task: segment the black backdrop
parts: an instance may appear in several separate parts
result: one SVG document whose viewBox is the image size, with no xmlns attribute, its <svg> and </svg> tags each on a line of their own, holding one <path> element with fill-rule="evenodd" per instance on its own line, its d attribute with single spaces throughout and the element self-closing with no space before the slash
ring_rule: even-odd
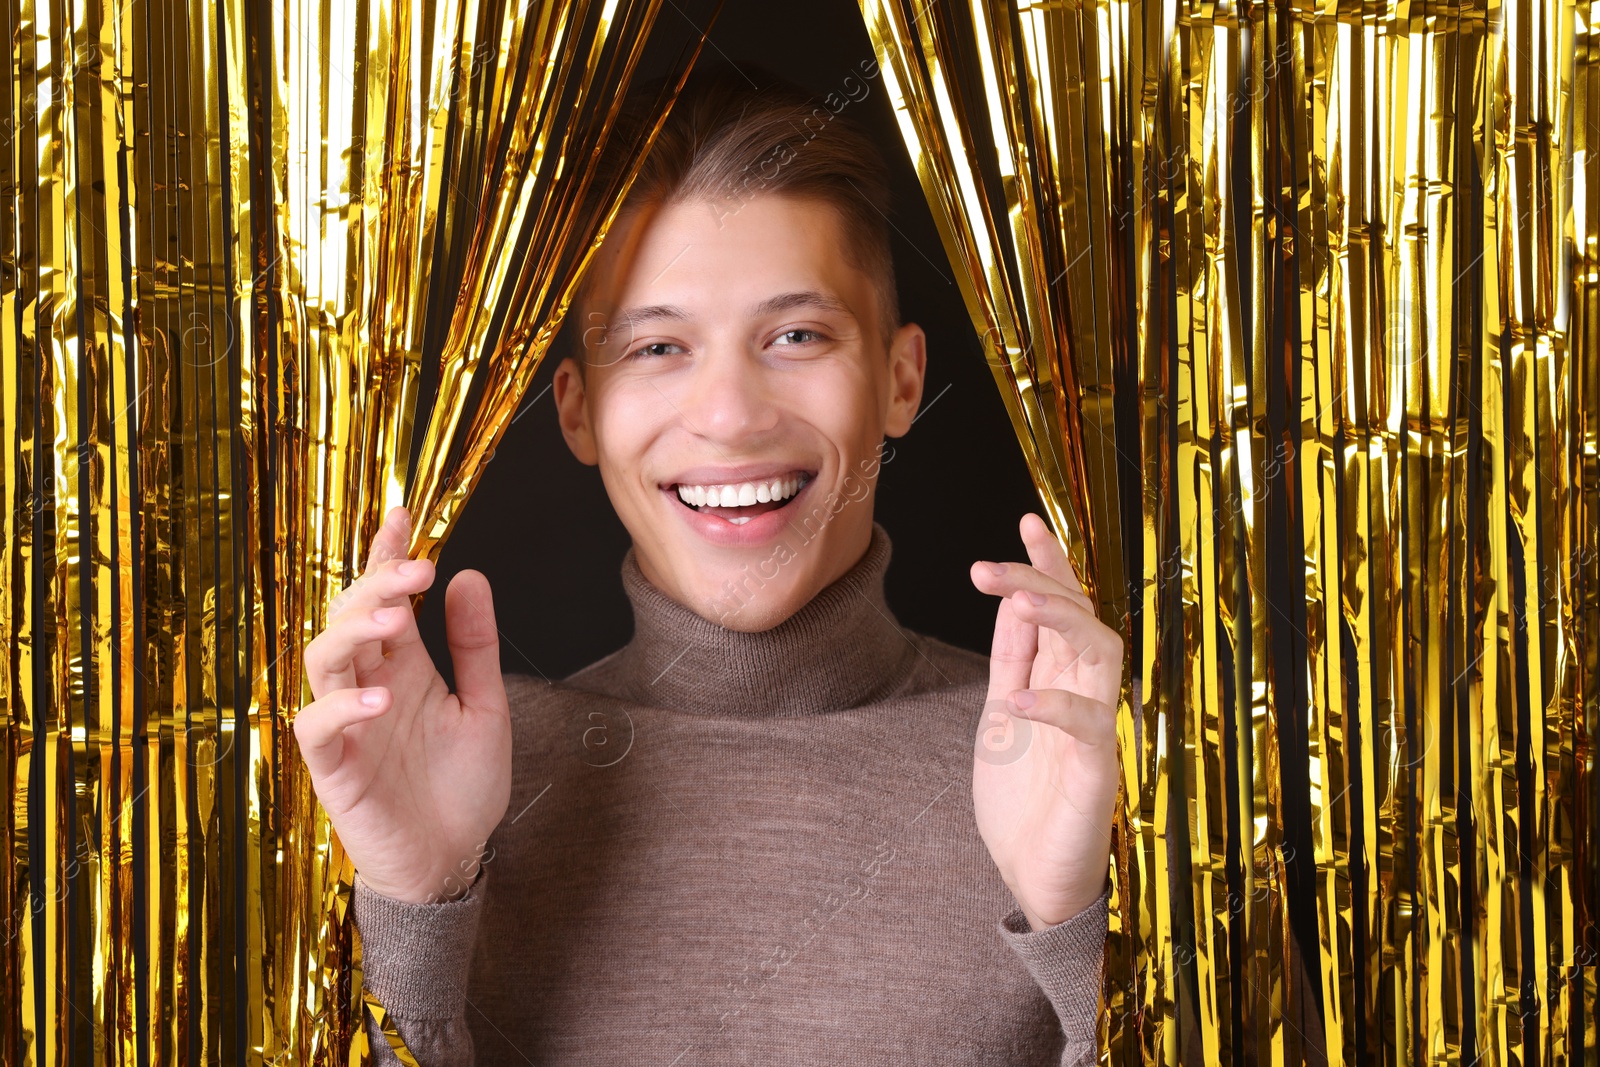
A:
<svg viewBox="0 0 1600 1067">
<path fill-rule="evenodd" d="M 892 106 L 880 79 L 863 79 L 861 70 L 875 70 L 871 45 L 854 3 L 826 0 L 802 4 L 730 0 L 714 26 L 705 56 L 760 65 L 823 96 L 831 92 L 857 98 L 842 111 L 875 135 L 893 169 L 894 255 L 904 320 L 921 324 L 928 334 L 928 367 L 921 412 L 908 435 L 890 442 L 895 452 L 881 470 L 875 516 L 893 538 L 893 556 L 887 579 L 888 602 L 903 626 L 987 653 L 997 601 L 974 590 L 966 574 L 974 559 L 1026 560 L 1016 524 L 1025 511 L 1039 509 L 1015 435 L 988 369 L 894 121 Z M 561 678 L 620 646 L 631 633 L 631 613 L 617 574 L 629 537 L 609 505 L 597 469 L 579 464 L 561 439 L 549 386 L 557 358 L 548 358 L 441 555 L 438 580 L 423 602 L 422 636 L 447 680 L 452 677 L 443 627 L 443 590 L 454 573 L 473 567 L 487 574 L 494 592 L 503 670 Z M 672 55 L 699 12 L 667 1 L 659 24 L 663 55 Z"/>
</svg>

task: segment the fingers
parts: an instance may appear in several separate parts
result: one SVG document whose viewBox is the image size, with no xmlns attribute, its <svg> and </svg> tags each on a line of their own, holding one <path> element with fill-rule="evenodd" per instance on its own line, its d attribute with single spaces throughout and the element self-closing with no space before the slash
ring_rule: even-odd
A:
<svg viewBox="0 0 1600 1067">
<path fill-rule="evenodd" d="M 1037 690 L 1022 690 L 1012 694 L 1006 710 L 1016 716 L 1057 727 L 1081 743 L 1089 746 L 1116 745 L 1116 710 L 1108 704 L 1068 690 L 1044 688 Z"/>
<path fill-rule="evenodd" d="M 1024 588 L 1008 598 L 1019 619 L 1056 632 L 1091 662 L 1121 664 L 1124 643 L 1120 635 L 1102 622 L 1078 600 L 1066 595 L 1036 592 Z"/>
<path fill-rule="evenodd" d="M 1022 517 L 1019 524 L 1020 533 L 1034 567 L 1060 584 L 1066 589 L 1082 593 L 1082 586 L 1064 549 L 1043 518 L 1035 513 L 1029 512 Z"/>
<path fill-rule="evenodd" d="M 391 706 L 391 693 L 386 687 L 364 689 L 345 689 L 333 692 L 307 705 L 295 717 L 292 724 L 307 769 L 319 780 L 337 770 L 342 760 L 344 745 L 344 730 L 353 725 L 381 716 Z"/>
<path fill-rule="evenodd" d="M 374 576 L 382 572 L 385 564 L 408 555 L 409 537 L 409 513 L 403 506 L 391 508 L 370 543 L 365 567 L 356 580 L 335 595 L 329 605 L 327 617 L 331 621 L 367 592 Z"/>
<path fill-rule="evenodd" d="M 456 575 L 447 588 L 445 599 L 445 614 L 447 641 L 451 652 L 458 698 L 464 708 L 505 709 L 508 705 L 499 658 L 499 635 L 495 622 L 491 590 L 486 576 L 476 570 L 465 570 Z"/>
<path fill-rule="evenodd" d="M 385 645 L 391 654 L 420 639 L 409 597 L 431 586 L 435 574 L 433 565 L 427 560 L 391 560 L 370 576 L 327 628 L 307 645 L 304 656 L 306 674 L 314 695 L 320 699 L 324 694 L 359 685 L 384 663 Z"/>
<path fill-rule="evenodd" d="M 1066 597 L 1091 614 L 1095 613 L 1093 604 L 1080 587 L 1068 587 L 1029 564 L 979 561 L 973 564 L 969 571 L 970 578 L 981 592 L 1009 598 L 1019 591 L 1029 591 L 1042 594 Z"/>
<path fill-rule="evenodd" d="M 376 566 L 345 591 L 343 600 L 329 616 L 330 627 L 347 615 L 358 616 L 383 607 L 409 604 L 410 597 L 431 587 L 435 574 L 433 562 L 423 559 L 412 560 L 399 557 Z"/>
<path fill-rule="evenodd" d="M 410 518 L 408 510 L 401 505 L 390 509 L 369 547 L 368 558 L 362 574 L 370 573 L 373 568 L 398 557 L 407 556 L 410 530 Z"/>
<path fill-rule="evenodd" d="M 1071 598 L 1092 614 L 1096 613 L 1095 606 L 1085 593 L 1064 551 L 1041 517 L 1031 512 L 1023 516 L 1021 527 L 1025 546 L 1033 565 L 979 561 L 970 568 L 970 578 L 981 592 L 1008 597 L 1020 589 L 1049 594 L 1063 595 Z"/>
<path fill-rule="evenodd" d="M 411 560 L 407 558 L 409 531 L 404 507 L 395 507 L 376 534 L 370 547 L 366 568 L 357 580 L 338 594 L 330 605 L 328 619 L 331 623 L 347 610 L 369 611 L 388 603 L 424 590 L 431 585 L 433 566 L 428 560 Z M 426 582 L 419 581 L 425 576 Z"/>
<path fill-rule="evenodd" d="M 1006 598 L 1001 603 L 998 610 L 991 651 L 988 699 L 993 700 L 1005 699 L 1014 691 L 1030 686 L 1032 666 L 1038 653 L 1038 626 L 1018 618 L 1012 599 Z"/>
</svg>

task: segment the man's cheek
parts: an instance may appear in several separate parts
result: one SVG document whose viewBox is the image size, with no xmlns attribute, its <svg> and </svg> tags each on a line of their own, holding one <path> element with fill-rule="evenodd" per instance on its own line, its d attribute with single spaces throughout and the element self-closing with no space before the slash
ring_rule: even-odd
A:
<svg viewBox="0 0 1600 1067">
<path fill-rule="evenodd" d="M 655 415 L 644 406 L 619 403 L 620 398 L 612 398 L 609 402 L 597 403 L 594 411 L 593 432 L 603 471 L 607 468 L 617 476 L 637 475 L 646 468 L 646 461 L 651 455 L 651 444 L 659 435 Z"/>
</svg>

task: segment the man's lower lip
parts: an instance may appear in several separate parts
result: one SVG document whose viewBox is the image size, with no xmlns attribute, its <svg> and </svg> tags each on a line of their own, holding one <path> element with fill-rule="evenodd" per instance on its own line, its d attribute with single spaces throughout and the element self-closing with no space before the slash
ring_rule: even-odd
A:
<svg viewBox="0 0 1600 1067">
<path fill-rule="evenodd" d="M 743 524 L 734 524 L 714 514 L 717 509 L 696 510 L 682 503 L 675 490 L 667 490 L 671 506 L 682 512 L 690 526 L 703 537 L 717 544 L 738 546 L 764 543 L 778 534 L 789 522 L 791 508 L 805 496 L 810 487 L 817 480 L 814 476 L 780 507 L 755 516 Z"/>
</svg>

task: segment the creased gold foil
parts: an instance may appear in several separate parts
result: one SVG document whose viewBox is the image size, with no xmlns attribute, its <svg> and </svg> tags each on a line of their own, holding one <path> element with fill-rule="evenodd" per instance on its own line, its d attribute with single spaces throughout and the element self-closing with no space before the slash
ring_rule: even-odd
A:
<svg viewBox="0 0 1600 1067">
<path fill-rule="evenodd" d="M 363 993 L 364 1008 L 369 1011 L 377 1022 L 381 1032 L 403 1067 L 419 1067 L 393 1023 L 389 1019 L 387 1011 L 370 993 Z M 365 1043 L 365 1034 L 357 1036 L 357 1044 Z"/>
<path fill-rule="evenodd" d="M 594 153 L 607 139 L 659 8 L 657 0 L 522 4 L 485 0 L 186 3 L 12 0 L 0 8 L 8 61 L 0 92 L 0 760 L 5 775 L 0 960 L 0 1064 L 363 1062 L 363 1004 L 391 1035 L 382 1007 L 361 991 L 347 861 L 315 803 L 288 728 L 304 700 L 299 657 L 388 507 L 406 502 L 420 518 L 415 554 L 435 556 L 536 368 L 628 178 L 582 210 Z"/>
<path fill-rule="evenodd" d="M 1117 821 L 1102 1053 L 1106 1063 L 1582 1063 L 1596 1058 L 1600 791 L 1595 788 L 1600 562 L 1595 405 L 1600 399 L 1600 89 L 1595 5 L 1566 0 L 1508 0 L 1491 5 L 1166 2 L 1085 4 L 862 0 L 861 6 L 915 166 L 1044 506 L 1107 619 L 1124 628 L 1130 664 L 1120 722 L 1125 802 Z"/>
</svg>

